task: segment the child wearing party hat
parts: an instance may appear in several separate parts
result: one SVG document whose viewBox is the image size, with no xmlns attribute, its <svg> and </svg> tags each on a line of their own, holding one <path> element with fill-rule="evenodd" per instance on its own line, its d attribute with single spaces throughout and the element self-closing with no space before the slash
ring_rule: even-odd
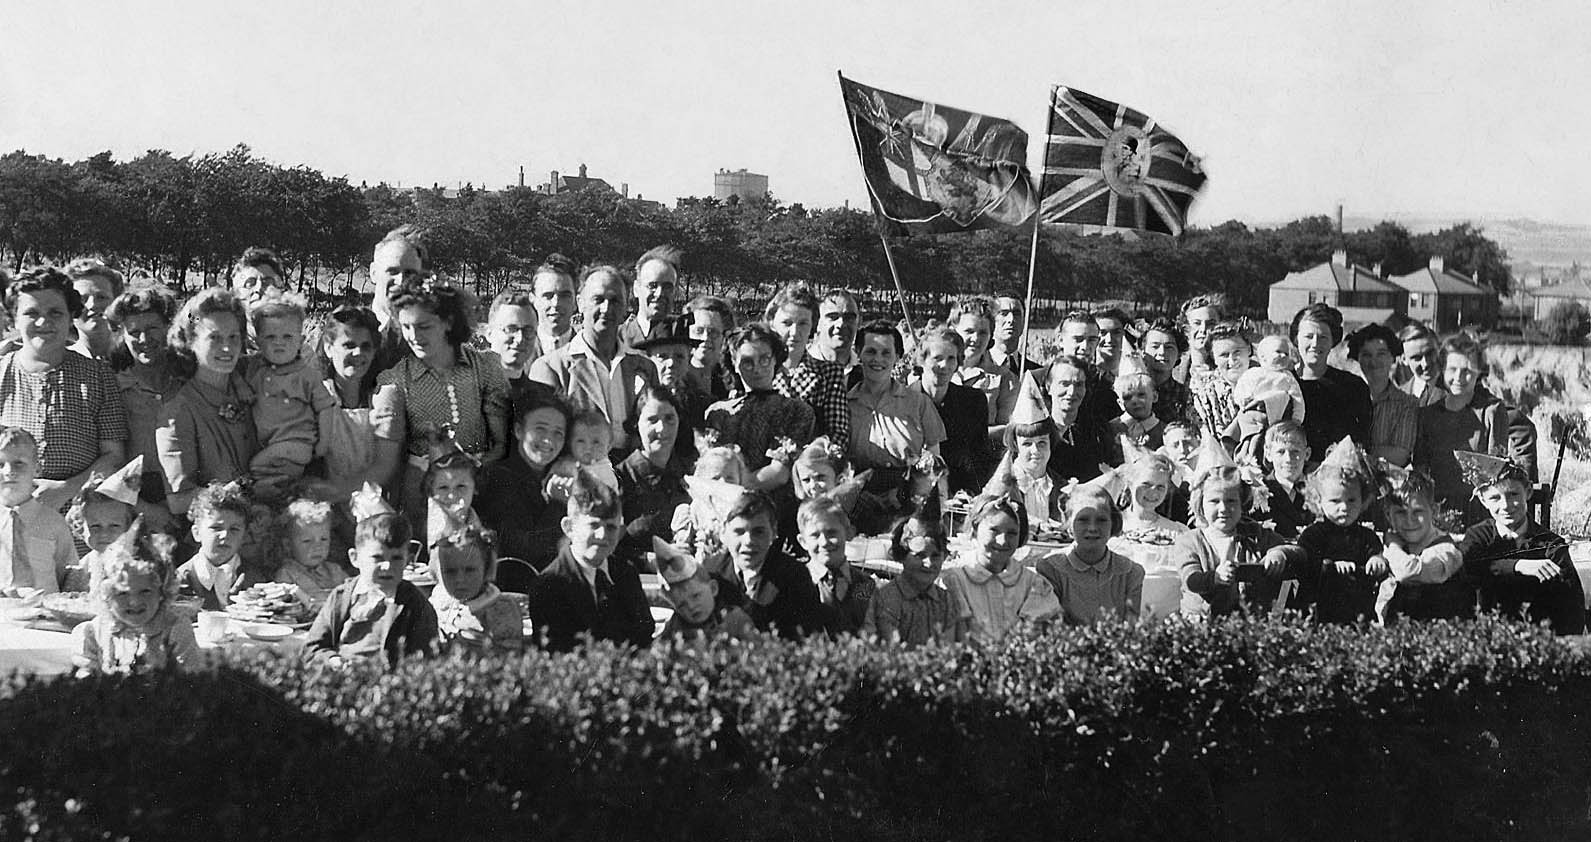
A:
<svg viewBox="0 0 1591 842">
<path fill-rule="evenodd" d="M 1319 519 L 1299 533 L 1298 544 L 1308 553 L 1311 564 L 1300 584 L 1303 604 L 1313 601 L 1318 619 L 1330 623 L 1352 623 L 1376 619 L 1375 607 L 1379 584 L 1389 570 L 1379 535 L 1358 521 L 1375 496 L 1376 482 L 1374 471 L 1360 446 L 1347 437 L 1328 449 L 1320 465 L 1305 480 L 1306 503 Z"/>
<path fill-rule="evenodd" d="M 77 564 L 68 567 L 61 586 L 63 591 L 93 591 L 101 573 L 101 554 L 130 528 L 137 515 L 136 507 L 142 480 L 143 458 L 141 453 L 114 474 L 97 480 L 91 477 L 75 499 L 67 514 L 67 520 L 88 550 Z"/>
</svg>

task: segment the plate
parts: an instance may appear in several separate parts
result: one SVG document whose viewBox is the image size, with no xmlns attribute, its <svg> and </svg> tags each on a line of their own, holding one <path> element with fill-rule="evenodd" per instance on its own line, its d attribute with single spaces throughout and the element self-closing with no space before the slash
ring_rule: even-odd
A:
<svg viewBox="0 0 1591 842">
<path fill-rule="evenodd" d="M 243 631 L 251 638 L 265 642 L 278 642 L 290 636 L 294 630 L 290 626 L 277 624 L 259 623 L 243 625 Z"/>
<path fill-rule="evenodd" d="M 43 596 L 39 605 L 55 619 L 64 625 L 73 626 L 92 619 L 95 614 L 94 607 L 87 593 L 51 593 Z"/>
</svg>

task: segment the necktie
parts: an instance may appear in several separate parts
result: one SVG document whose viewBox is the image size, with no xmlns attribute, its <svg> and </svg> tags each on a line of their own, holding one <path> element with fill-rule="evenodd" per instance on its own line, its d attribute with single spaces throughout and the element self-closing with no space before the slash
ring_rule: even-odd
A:
<svg viewBox="0 0 1591 842">
<path fill-rule="evenodd" d="M 599 614 L 607 612 L 612 597 L 613 583 L 606 569 L 598 569 L 595 578 L 596 606 Z"/>
<path fill-rule="evenodd" d="M 847 583 L 845 577 L 833 572 L 829 572 L 826 576 L 830 583 L 830 590 L 832 597 L 830 601 L 837 604 L 844 600 L 847 592 Z"/>
<path fill-rule="evenodd" d="M 9 507 L 7 514 L 10 520 L 10 536 L 12 555 L 12 568 L 11 583 L 12 587 L 23 587 L 38 586 L 33 580 L 31 568 L 27 556 L 26 543 L 23 532 L 23 522 L 18 509 Z"/>
</svg>

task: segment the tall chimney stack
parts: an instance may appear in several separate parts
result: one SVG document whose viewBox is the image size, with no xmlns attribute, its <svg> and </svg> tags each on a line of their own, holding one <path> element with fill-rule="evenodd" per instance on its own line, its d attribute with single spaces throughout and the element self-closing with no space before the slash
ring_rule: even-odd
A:
<svg viewBox="0 0 1591 842">
<path fill-rule="evenodd" d="M 629 197 L 629 191 L 627 183 L 621 183 L 621 196 L 626 199 L 630 198 Z"/>
<path fill-rule="evenodd" d="M 525 187 L 525 171 L 523 166 L 519 167 L 518 185 L 521 189 Z"/>
</svg>

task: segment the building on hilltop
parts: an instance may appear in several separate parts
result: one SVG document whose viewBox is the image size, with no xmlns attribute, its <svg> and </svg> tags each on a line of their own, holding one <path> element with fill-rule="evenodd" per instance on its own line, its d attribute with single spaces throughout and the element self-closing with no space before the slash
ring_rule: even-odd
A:
<svg viewBox="0 0 1591 842">
<path fill-rule="evenodd" d="M 578 175 L 574 176 L 563 174 L 555 170 L 549 173 L 549 182 L 537 186 L 538 192 L 550 195 L 583 192 L 616 193 L 628 199 L 628 184 L 623 184 L 621 190 L 617 190 L 605 179 L 588 176 L 587 166 L 583 163 L 578 166 Z"/>
<path fill-rule="evenodd" d="M 1393 277 L 1388 279 L 1408 292 L 1406 313 L 1409 317 L 1426 323 L 1439 332 L 1447 332 L 1471 325 L 1489 329 L 1495 326 L 1502 304 L 1497 293 L 1478 282 L 1478 276 L 1470 278 L 1446 268 L 1444 257 L 1431 257 L 1427 267 L 1407 275 Z"/>
<path fill-rule="evenodd" d="M 714 175 L 714 198 L 720 201 L 726 201 L 732 196 L 737 196 L 742 202 L 761 198 L 769 193 L 769 176 L 750 172 L 744 168 L 733 171 L 722 168 Z"/>
<path fill-rule="evenodd" d="M 1346 322 L 1358 323 L 1381 322 L 1395 313 L 1401 314 L 1406 311 L 1408 296 L 1404 289 L 1380 277 L 1378 271 L 1350 264 L 1346 250 L 1335 251 L 1330 261 L 1299 272 L 1292 272 L 1269 288 L 1268 321 L 1287 325 L 1298 310 L 1315 303 L 1325 303 L 1341 311 Z"/>
</svg>

